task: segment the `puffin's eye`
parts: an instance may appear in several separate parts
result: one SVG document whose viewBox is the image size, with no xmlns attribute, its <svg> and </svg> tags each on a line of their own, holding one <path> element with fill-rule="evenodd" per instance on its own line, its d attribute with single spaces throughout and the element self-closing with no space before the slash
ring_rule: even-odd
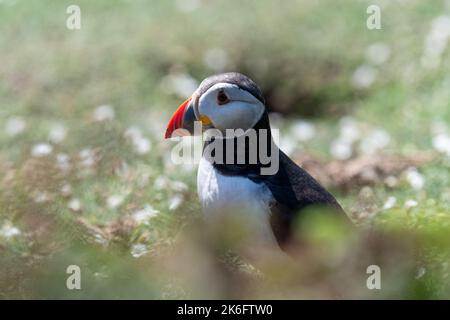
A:
<svg viewBox="0 0 450 320">
<path fill-rule="evenodd" d="M 223 90 L 222 90 L 218 92 L 217 99 L 218 104 L 221 105 L 228 103 L 230 101 L 226 94 L 225 94 Z"/>
</svg>

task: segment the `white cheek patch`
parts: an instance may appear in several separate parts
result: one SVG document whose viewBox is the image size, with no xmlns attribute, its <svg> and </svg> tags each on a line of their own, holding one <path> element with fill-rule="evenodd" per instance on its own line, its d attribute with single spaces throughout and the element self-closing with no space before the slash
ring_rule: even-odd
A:
<svg viewBox="0 0 450 320">
<path fill-rule="evenodd" d="M 220 129 L 240 129 L 247 130 L 253 127 L 260 118 L 262 114 L 261 109 L 263 112 L 263 108 L 261 108 L 257 105 L 239 101 L 234 101 L 229 104 L 227 109 L 220 112 L 220 117 L 221 124 L 224 128 Z"/>
<path fill-rule="evenodd" d="M 236 85 L 227 83 L 218 83 L 205 92 L 199 100 L 199 113 L 202 115 L 208 116 L 215 128 L 223 131 L 226 129 L 242 129 L 245 131 L 253 127 L 260 119 L 265 109 L 265 107 L 262 102 L 257 99 L 251 94 L 245 90 L 241 89 Z M 230 99 L 229 103 L 220 106 L 217 102 L 217 93 L 223 89 Z"/>
</svg>

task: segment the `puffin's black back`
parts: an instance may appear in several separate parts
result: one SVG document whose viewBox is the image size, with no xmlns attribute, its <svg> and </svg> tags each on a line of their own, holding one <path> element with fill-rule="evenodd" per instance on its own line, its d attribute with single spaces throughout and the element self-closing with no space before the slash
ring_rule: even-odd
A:
<svg viewBox="0 0 450 320">
<path fill-rule="evenodd" d="M 245 177 L 256 183 L 263 183 L 271 192 L 275 201 L 271 205 L 271 219 L 272 229 L 279 244 L 282 248 L 288 243 L 292 234 L 293 221 L 302 210 L 308 207 L 316 206 L 329 208 L 345 217 L 345 213 L 334 197 L 324 188 L 309 174 L 295 163 L 273 143 L 270 128 L 268 115 L 266 111 L 259 122 L 255 125 L 254 129 L 259 133 L 258 129 L 267 129 L 269 134 L 267 138 L 270 142 L 268 143 L 270 152 L 272 152 L 271 148 L 277 148 L 279 159 L 279 169 L 274 175 L 260 175 L 261 168 L 269 165 L 263 165 L 259 160 L 259 154 L 257 164 L 250 163 L 236 164 L 223 164 L 213 163 L 214 168 L 224 175 L 237 176 Z M 224 144 L 223 155 L 226 160 L 226 149 Z M 259 144 L 260 135 L 257 133 L 258 140 L 257 145 Z"/>
</svg>

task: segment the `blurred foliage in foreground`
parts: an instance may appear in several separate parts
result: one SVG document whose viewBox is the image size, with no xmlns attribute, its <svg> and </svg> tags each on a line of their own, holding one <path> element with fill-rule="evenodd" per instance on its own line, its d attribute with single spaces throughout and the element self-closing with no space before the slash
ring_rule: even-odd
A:
<svg viewBox="0 0 450 320">
<path fill-rule="evenodd" d="M 81 9 L 81 30 L 66 29 L 66 9 L 73 1 L 2 0 L 0 8 L 0 298 L 380 298 L 449 298 L 450 134 L 450 9 L 448 1 L 247 1 L 236 6 L 236 2 L 191 0 L 163 1 L 76 1 Z M 239 257 L 240 249 L 224 250 L 223 244 L 235 245 L 236 227 L 232 221 L 209 237 L 202 226 L 195 188 L 195 165 L 175 166 L 170 160 L 171 142 L 161 140 L 169 115 L 209 74 L 231 70 L 246 73 L 262 87 L 270 107 L 273 126 L 281 129 L 281 148 L 297 160 L 304 154 L 327 161 L 333 159 L 359 179 L 346 181 L 345 187 L 332 181 L 333 191 L 359 228 L 353 233 L 332 219 L 311 213 L 299 227 L 299 234 L 306 240 L 298 264 L 269 253 L 259 253 L 252 262 Z M 372 180 L 384 164 L 381 156 L 378 166 L 360 166 L 356 173 L 348 161 L 383 154 L 414 158 L 426 155 L 427 161 Z M 77 264 L 82 269 L 82 291 L 66 290 L 66 267 Z M 382 30 L 366 29 L 366 8 L 375 3 L 382 9 Z M 366 268 L 373 264 L 381 266 L 382 290 L 368 290 Z"/>
</svg>

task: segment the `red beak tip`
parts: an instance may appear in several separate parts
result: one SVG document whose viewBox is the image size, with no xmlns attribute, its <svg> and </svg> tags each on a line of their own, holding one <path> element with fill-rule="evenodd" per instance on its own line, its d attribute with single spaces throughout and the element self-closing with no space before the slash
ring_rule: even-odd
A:
<svg viewBox="0 0 450 320">
<path fill-rule="evenodd" d="M 171 138 L 174 131 L 182 127 L 185 110 L 189 103 L 191 99 L 192 98 L 188 98 L 187 100 L 183 102 L 175 112 L 171 118 L 168 124 L 164 137 L 166 139 Z"/>
</svg>

